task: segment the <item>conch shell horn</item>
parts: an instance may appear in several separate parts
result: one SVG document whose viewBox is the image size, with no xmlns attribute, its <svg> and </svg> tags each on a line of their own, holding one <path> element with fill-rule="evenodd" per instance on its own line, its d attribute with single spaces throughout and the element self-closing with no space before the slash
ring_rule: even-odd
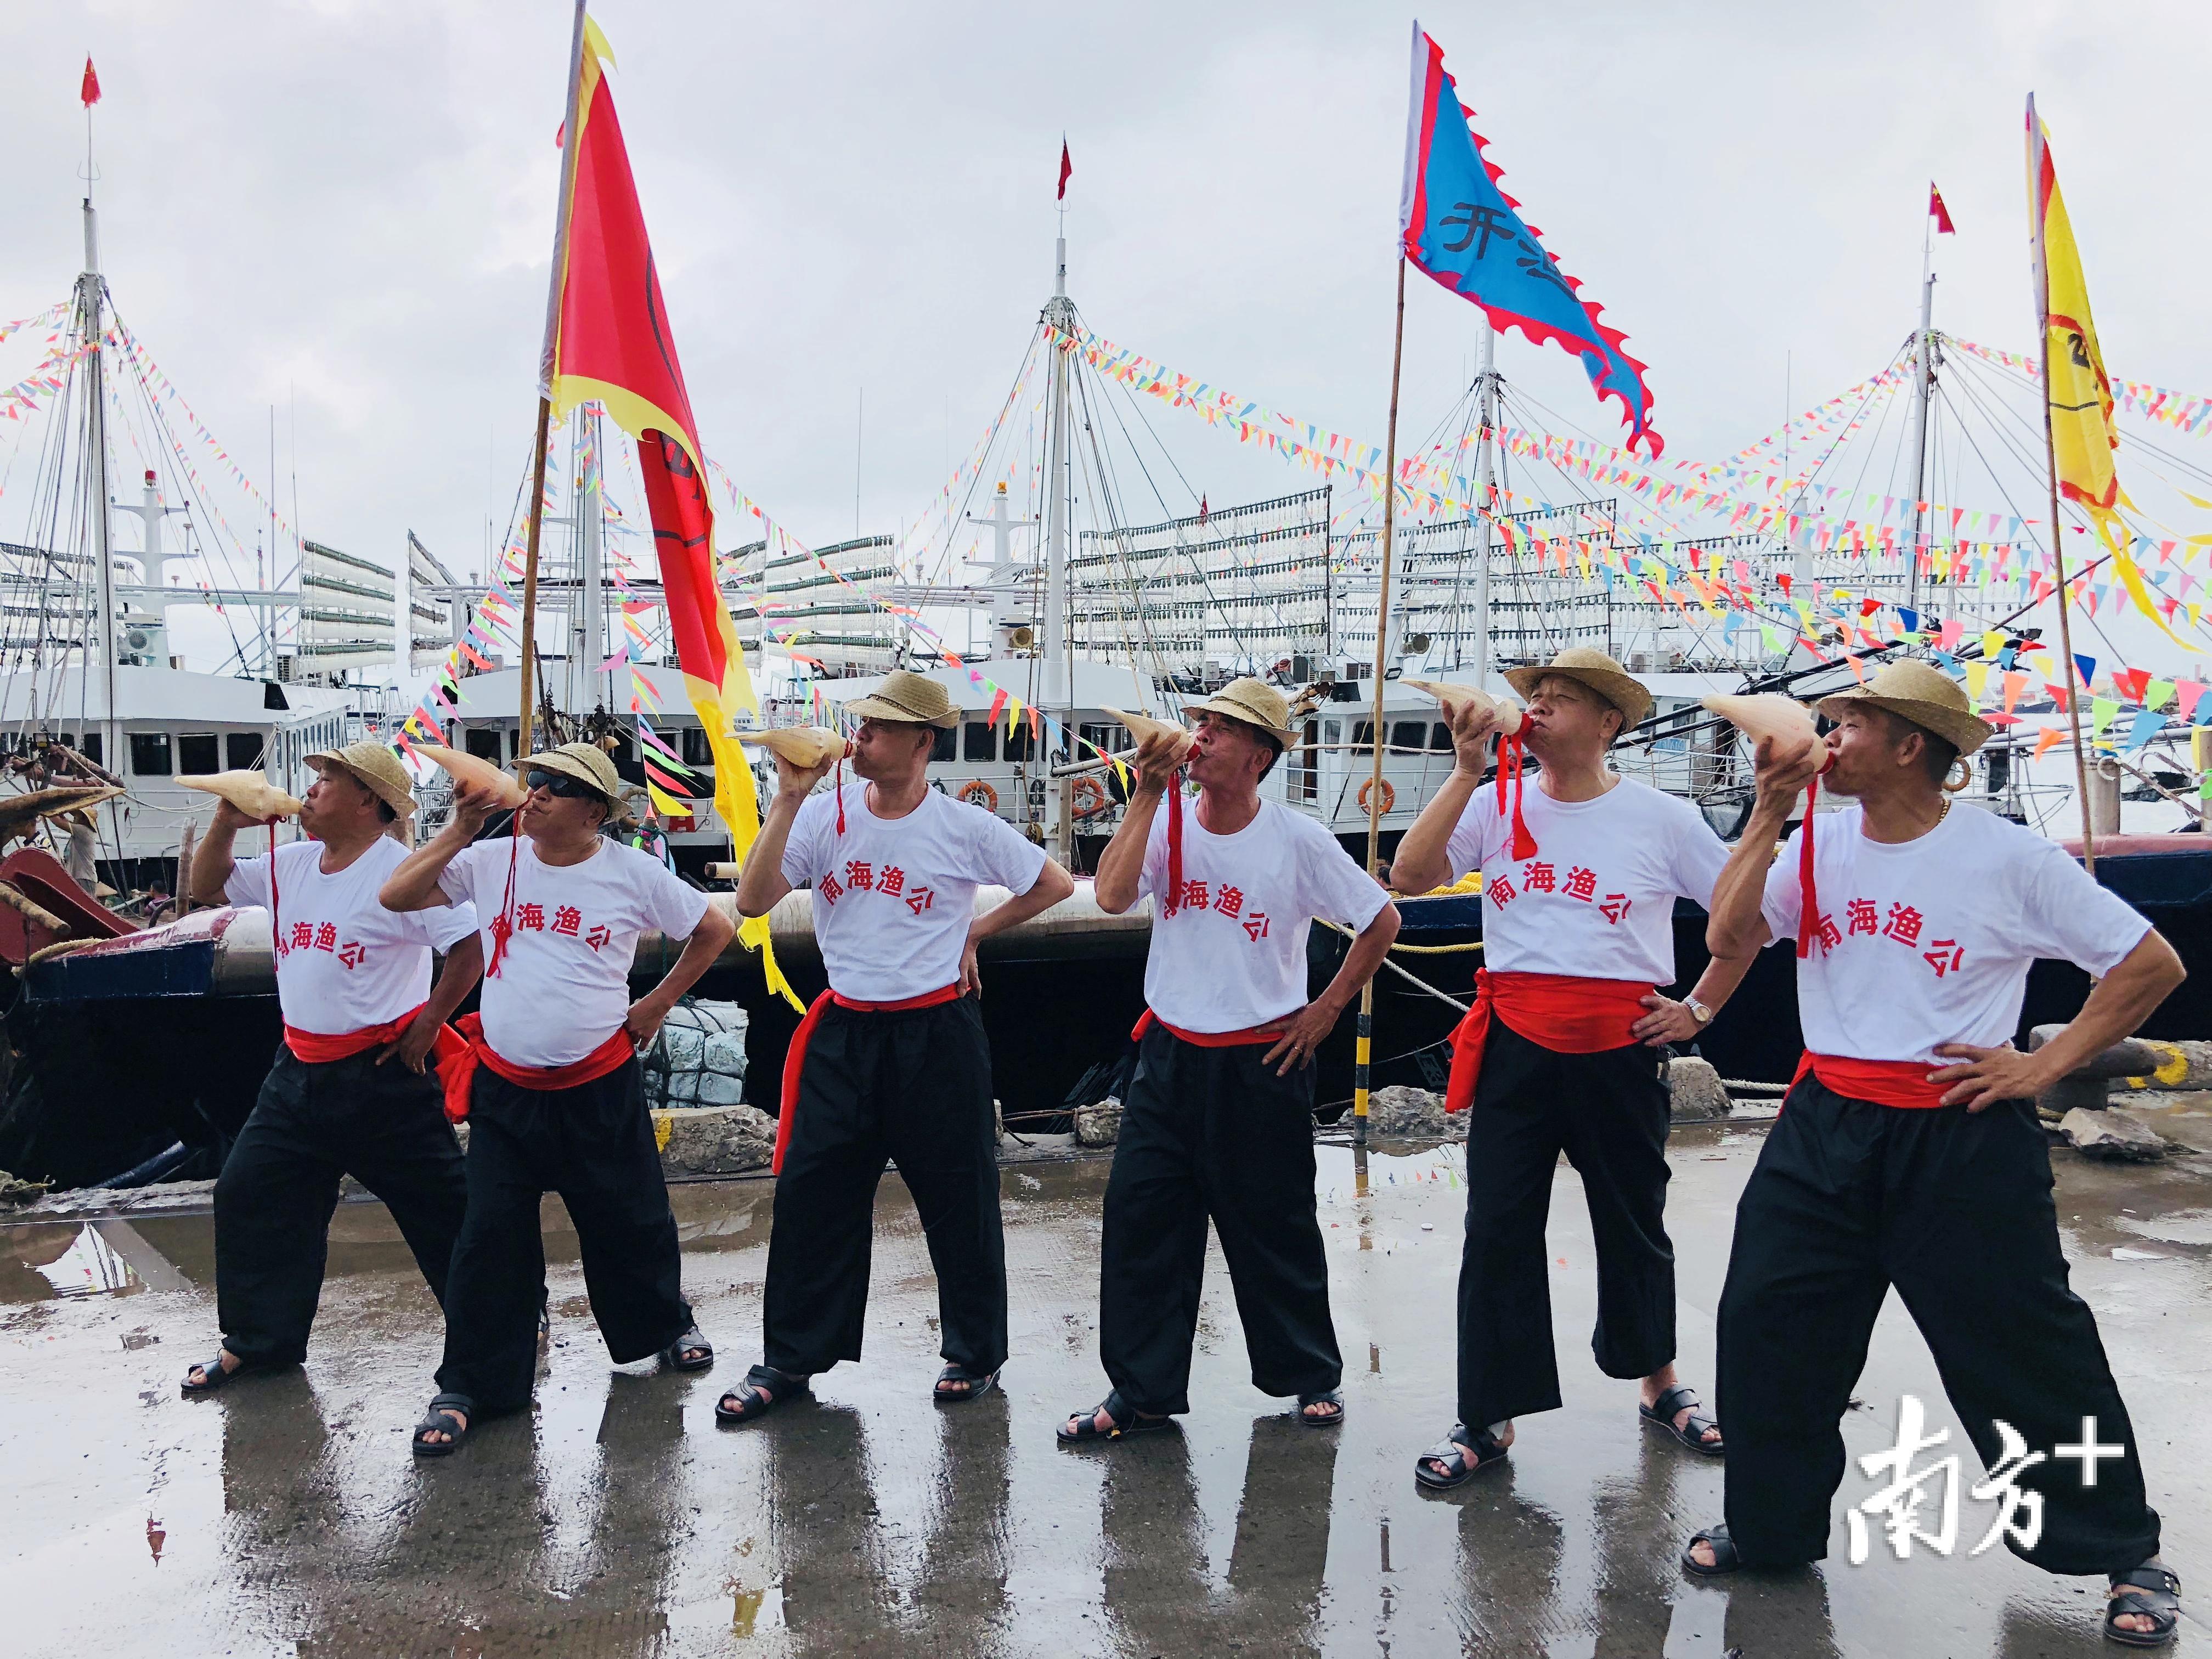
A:
<svg viewBox="0 0 2212 1659">
<path fill-rule="evenodd" d="M 1702 707 L 1728 720 L 1754 742 L 1771 738 L 1776 759 L 1787 765 L 1802 760 L 1820 741 L 1813 710 L 1791 697 L 1776 692 L 1749 695 L 1719 695 L 1702 698 Z"/>
<path fill-rule="evenodd" d="M 1461 708 L 1469 707 L 1496 714 L 1496 729 L 1503 736 L 1517 732 L 1525 722 L 1525 711 L 1510 695 L 1486 693 L 1473 686 L 1409 678 L 1403 684 L 1435 697 L 1443 707 L 1449 717 L 1455 717 Z"/>
<path fill-rule="evenodd" d="M 1103 711 L 1124 725 L 1136 738 L 1140 747 L 1148 738 L 1158 736 L 1167 738 L 1172 744 L 1171 752 L 1178 762 L 1188 750 L 1196 736 L 1190 729 L 1179 724 L 1163 720 L 1146 714 L 1128 713 L 1106 706 Z"/>
<path fill-rule="evenodd" d="M 741 733 L 741 742 L 768 749 L 773 754 L 804 771 L 814 769 L 827 762 L 844 757 L 849 751 L 847 739 L 838 732 L 815 726 L 775 727 Z"/>
<path fill-rule="evenodd" d="M 438 744 L 414 744 L 412 749 L 447 772 L 458 783 L 477 793 L 488 795 L 495 810 L 511 810 L 521 806 L 529 795 L 517 777 L 488 760 Z"/>
<path fill-rule="evenodd" d="M 295 816 L 304 803 L 272 785 L 259 769 L 238 769 L 208 775 L 179 776 L 174 781 L 181 786 L 217 795 L 249 818 L 260 822 Z"/>
</svg>

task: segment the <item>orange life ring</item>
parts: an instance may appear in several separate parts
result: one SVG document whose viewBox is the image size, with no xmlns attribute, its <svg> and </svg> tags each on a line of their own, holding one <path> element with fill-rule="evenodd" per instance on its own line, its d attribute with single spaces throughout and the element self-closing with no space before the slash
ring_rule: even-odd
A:
<svg viewBox="0 0 2212 1659">
<path fill-rule="evenodd" d="M 1381 780 L 1382 801 L 1381 812 L 1387 815 L 1395 808 L 1395 789 L 1389 780 Z M 1358 805 L 1364 812 L 1368 809 L 1375 780 L 1371 778 L 1361 785 L 1358 793 Z"/>
<path fill-rule="evenodd" d="M 1106 809 L 1109 799 L 1103 784 L 1095 777 L 1085 776 L 1076 781 L 1072 793 L 1075 816 L 1087 817 Z"/>
<path fill-rule="evenodd" d="M 999 796 L 994 787 L 987 781 L 978 779 L 965 784 L 957 793 L 957 799 L 965 803 L 981 805 L 985 811 L 995 812 L 999 804 Z"/>
</svg>

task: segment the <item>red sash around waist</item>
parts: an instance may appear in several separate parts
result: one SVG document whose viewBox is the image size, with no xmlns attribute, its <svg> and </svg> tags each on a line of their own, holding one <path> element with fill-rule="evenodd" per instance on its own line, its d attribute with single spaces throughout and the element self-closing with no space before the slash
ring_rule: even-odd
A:
<svg viewBox="0 0 2212 1659">
<path fill-rule="evenodd" d="M 831 1006 L 861 1012 L 896 1012 L 934 1006 L 957 1000 L 963 993 L 958 981 L 912 998 L 884 1002 L 871 1002 L 848 998 L 828 989 L 814 999 L 793 1036 L 787 1051 L 771 1173 L 780 1174 L 793 1127 L 806 1051 L 814 1031 L 826 1009 Z"/>
<path fill-rule="evenodd" d="M 449 1056 L 441 1037 L 440 1071 L 448 1120 L 458 1123 L 467 1116 L 473 1075 L 479 1062 L 507 1082 L 532 1091 L 551 1091 L 579 1086 L 611 1074 L 636 1054 L 627 1028 L 619 1026 L 604 1042 L 579 1060 L 556 1066 L 539 1067 L 520 1065 L 500 1056 L 483 1038 L 481 1013 L 469 1013 L 455 1024 L 459 1048 Z"/>
<path fill-rule="evenodd" d="M 1900 1109 L 1929 1109 L 1941 1107 L 1950 1085 L 1929 1083 L 1930 1072 L 1942 1069 L 1949 1062 L 1886 1061 L 1818 1054 L 1808 1051 L 1803 1054 L 1790 1083 L 1793 1089 L 1808 1073 L 1832 1092 L 1842 1097 Z"/>
<path fill-rule="evenodd" d="M 1183 1042 L 1204 1048 L 1224 1048 L 1272 1043 L 1282 1036 L 1284 1028 L 1280 1020 L 1254 1027 L 1215 1033 L 1203 1033 L 1187 1030 L 1161 1019 L 1148 1007 L 1131 1031 L 1131 1040 L 1140 1041 L 1147 1030 L 1156 1024 Z"/>
<path fill-rule="evenodd" d="M 1444 1106 L 1448 1113 L 1462 1112 L 1472 1105 L 1493 1013 L 1515 1032 L 1556 1053 L 1596 1054 L 1634 1042 L 1632 1026 L 1648 1012 L 1641 1000 L 1655 992 L 1653 984 L 1528 972 L 1494 972 L 1477 969 L 1475 1000 L 1451 1037 L 1453 1056 Z"/>
<path fill-rule="evenodd" d="M 372 1048 L 400 1039 L 422 1010 L 420 1006 L 392 1021 L 349 1032 L 330 1034 L 306 1031 L 286 1024 L 283 1028 L 283 1042 L 294 1056 L 303 1063 L 325 1064 L 351 1058 Z"/>
</svg>

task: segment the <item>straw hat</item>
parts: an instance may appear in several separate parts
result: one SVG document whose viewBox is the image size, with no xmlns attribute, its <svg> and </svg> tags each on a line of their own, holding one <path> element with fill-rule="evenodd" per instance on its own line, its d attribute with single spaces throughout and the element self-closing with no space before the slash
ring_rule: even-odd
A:
<svg viewBox="0 0 2212 1659">
<path fill-rule="evenodd" d="M 407 771 L 392 750 L 378 742 L 362 739 L 334 750 L 310 754 L 305 757 L 306 763 L 328 763 L 349 774 L 391 808 L 398 818 L 404 820 L 418 810 Z"/>
<path fill-rule="evenodd" d="M 1625 727 L 1637 726 L 1650 714 L 1655 702 L 1650 693 L 1615 659 L 1601 652 L 1583 647 L 1568 647 L 1560 651 L 1549 664 L 1530 665 L 1506 671 L 1504 677 L 1512 690 L 1525 700 L 1533 698 L 1537 684 L 1553 674 L 1570 678 L 1589 688 L 1623 714 Z"/>
<path fill-rule="evenodd" d="M 1279 690 L 1255 677 L 1243 677 L 1229 683 L 1206 702 L 1186 706 L 1185 714 L 1213 713 L 1254 726 L 1287 746 L 1298 741 L 1300 734 L 1291 724 L 1290 705 Z"/>
<path fill-rule="evenodd" d="M 961 715 L 943 685 L 921 675 L 896 669 L 887 675 L 874 693 L 844 704 L 844 712 L 857 718 L 949 727 L 957 725 Z"/>
<path fill-rule="evenodd" d="M 1971 702 L 1962 685 L 1925 662 L 1907 658 L 1882 665 L 1867 683 L 1824 698 L 1817 706 L 1821 716 L 1838 720 L 1853 704 L 1869 704 L 1894 714 L 1946 740 L 1963 756 L 1973 754 L 1994 734 L 1994 728 L 1972 713 Z"/>
<path fill-rule="evenodd" d="M 602 796 L 612 812 L 621 811 L 623 782 L 608 755 L 594 744 L 572 743 L 520 757 L 511 763 L 526 776 L 530 770 L 542 770 L 580 779 Z"/>
</svg>

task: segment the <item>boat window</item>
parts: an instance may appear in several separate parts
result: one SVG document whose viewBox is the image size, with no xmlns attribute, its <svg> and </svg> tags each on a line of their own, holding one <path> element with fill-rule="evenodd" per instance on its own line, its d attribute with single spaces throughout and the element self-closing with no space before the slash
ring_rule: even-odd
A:
<svg viewBox="0 0 2212 1659">
<path fill-rule="evenodd" d="M 1005 733 L 1003 758 L 1009 762 L 1024 762 L 1032 758 L 1033 734 L 1026 715 L 1018 716 L 1012 729 Z"/>
<path fill-rule="evenodd" d="M 265 749 L 265 738 L 258 731 L 225 733 L 226 764 L 231 769 L 251 769 L 261 766 Z"/>
<path fill-rule="evenodd" d="M 507 732 L 508 760 L 513 760 L 520 756 L 521 734 L 520 726 L 515 729 Z"/>
<path fill-rule="evenodd" d="M 1355 752 L 1371 752 L 1373 739 L 1373 726 L 1370 720 L 1361 720 L 1355 723 L 1352 729 L 1352 743 Z"/>
<path fill-rule="evenodd" d="M 84 734 L 81 744 L 73 745 L 88 759 L 95 763 L 104 763 L 103 749 L 103 733 L 88 730 Z"/>
<path fill-rule="evenodd" d="M 1342 730 L 1341 722 L 1335 720 L 1324 721 L 1322 727 L 1324 744 L 1332 746 L 1340 744 L 1342 740 Z"/>
<path fill-rule="evenodd" d="M 965 721 L 962 757 L 969 762 L 996 760 L 995 728 L 993 721 Z"/>
<path fill-rule="evenodd" d="M 1449 726 L 1446 723 L 1440 721 L 1433 724 L 1430 733 L 1429 748 L 1433 753 L 1449 753 L 1453 751 L 1454 744 Z"/>
<path fill-rule="evenodd" d="M 166 732 L 136 732 L 129 734 L 130 769 L 133 774 L 143 776 L 167 776 L 173 774 L 170 736 Z"/>
<path fill-rule="evenodd" d="M 1419 751 L 1425 747 L 1428 735 L 1426 720 L 1399 720 L 1391 723 L 1389 747 L 1394 750 Z"/>
<path fill-rule="evenodd" d="M 611 734 L 616 738 L 616 745 L 611 750 L 606 750 L 614 760 L 620 761 L 629 761 L 635 759 L 635 745 L 628 733 L 618 728 Z"/>
<path fill-rule="evenodd" d="M 951 762 L 957 759 L 958 744 L 958 731 L 957 726 L 933 728 L 931 763 Z"/>
<path fill-rule="evenodd" d="M 215 733 L 179 734 L 177 742 L 177 751 L 181 772 L 186 775 L 200 776 L 210 775 L 222 769 L 219 738 Z"/>
<path fill-rule="evenodd" d="M 681 754 L 686 765 L 695 767 L 711 767 L 714 762 L 708 732 L 702 727 L 684 727 L 681 732 Z"/>
<path fill-rule="evenodd" d="M 472 727 L 465 729 L 465 753 L 496 763 L 501 760 L 501 732 L 498 727 Z"/>
</svg>

